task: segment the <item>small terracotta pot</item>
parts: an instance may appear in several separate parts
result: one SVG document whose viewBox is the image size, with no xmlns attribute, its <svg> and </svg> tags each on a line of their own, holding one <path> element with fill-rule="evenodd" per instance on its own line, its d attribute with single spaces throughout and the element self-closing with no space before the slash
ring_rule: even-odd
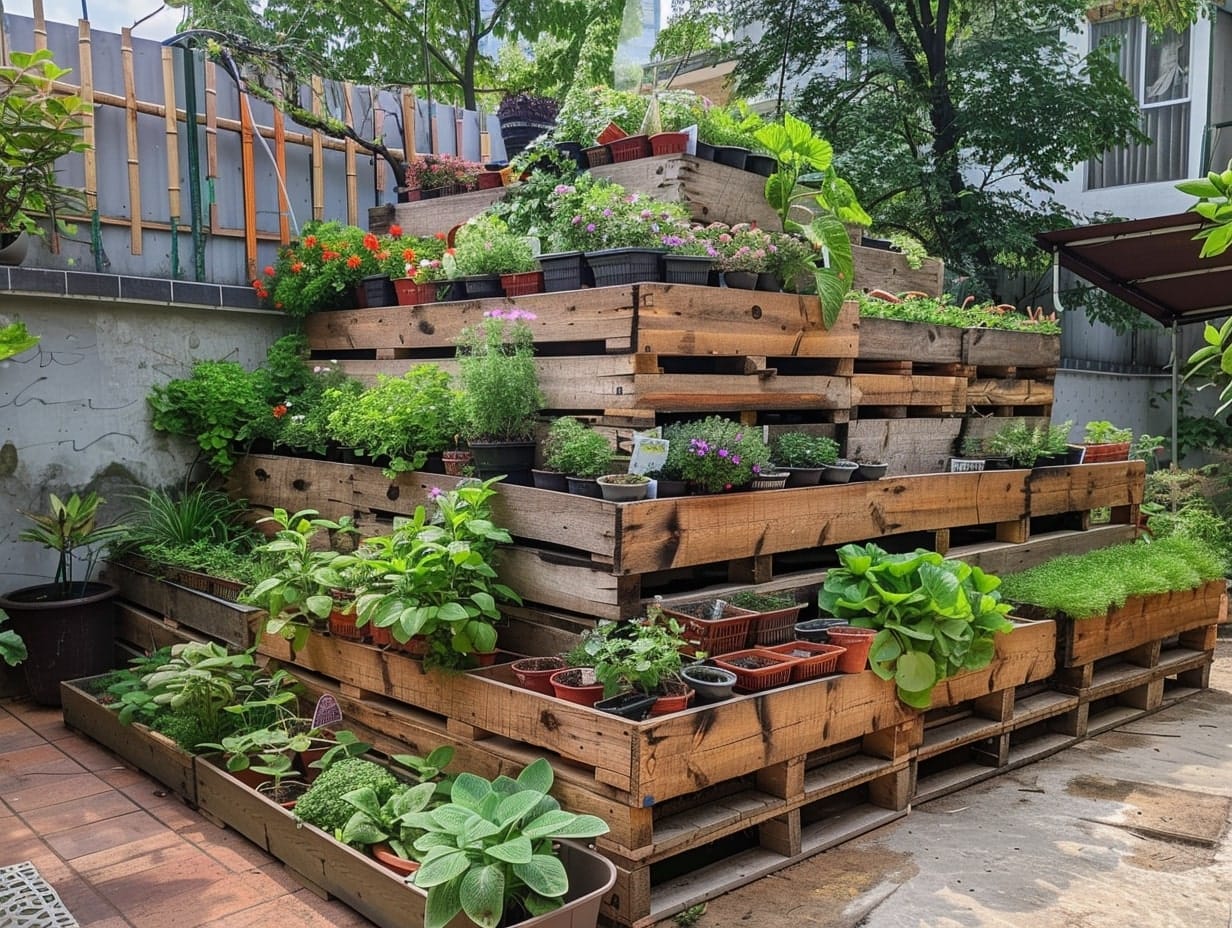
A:
<svg viewBox="0 0 1232 928">
<path fill-rule="evenodd" d="M 520 684 L 525 688 L 549 696 L 554 694 L 550 679 L 552 675 L 566 668 L 564 660 L 559 657 L 527 657 L 513 662 L 510 666 Z"/>
<path fill-rule="evenodd" d="M 835 626 L 827 629 L 827 638 L 830 643 L 846 648 L 846 652 L 840 656 L 836 669 L 842 673 L 860 673 L 866 669 L 870 647 L 877 631 L 871 629 L 867 629 L 850 626 Z"/>
<path fill-rule="evenodd" d="M 604 690 L 604 684 L 595 682 L 593 668 L 571 668 L 557 671 L 550 677 L 550 683 L 557 698 L 586 706 L 593 706 L 596 701 L 601 698 Z M 561 678 L 576 674 L 582 682 L 577 684 L 569 682 Z"/>
<path fill-rule="evenodd" d="M 374 859 L 393 872 L 401 876 L 408 876 L 416 872 L 420 865 L 417 861 L 409 860 L 398 856 L 388 844 L 383 843 L 370 846 L 370 850 Z"/>
</svg>

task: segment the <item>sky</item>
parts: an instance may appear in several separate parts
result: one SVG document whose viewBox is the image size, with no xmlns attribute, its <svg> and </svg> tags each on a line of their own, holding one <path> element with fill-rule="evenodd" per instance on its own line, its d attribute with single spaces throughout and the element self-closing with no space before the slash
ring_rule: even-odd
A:
<svg viewBox="0 0 1232 928">
<path fill-rule="evenodd" d="M 165 7 L 157 0 L 84 0 L 91 25 L 97 29 L 118 33 L 121 29 L 151 14 L 156 14 L 133 31 L 135 36 L 156 40 L 161 40 L 176 33 L 181 11 Z M 83 0 L 44 0 L 44 13 L 49 21 L 73 24 L 81 18 Z M 4 0 L 3 8 L 7 13 L 23 16 L 33 16 L 33 0 Z"/>
</svg>

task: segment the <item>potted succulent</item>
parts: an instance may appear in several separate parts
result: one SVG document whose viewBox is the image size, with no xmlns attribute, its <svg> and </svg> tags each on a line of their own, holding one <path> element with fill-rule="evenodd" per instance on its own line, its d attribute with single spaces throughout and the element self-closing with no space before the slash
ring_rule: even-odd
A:
<svg viewBox="0 0 1232 928">
<path fill-rule="evenodd" d="M 104 526 L 98 524 L 98 511 L 105 501 L 94 491 L 81 496 L 75 493 L 64 500 L 50 493 L 48 513 L 23 513 L 32 525 L 17 536 L 56 552 L 57 564 L 53 582 L 19 588 L 0 597 L 0 609 L 7 613 L 13 631 L 29 652 L 22 665 L 27 686 L 36 702 L 50 706 L 60 706 L 59 681 L 97 675 L 112 667 L 115 635 L 113 601 L 119 590 L 113 585 L 89 580 L 103 546 L 122 537 L 123 526 L 115 524 Z"/>
<path fill-rule="evenodd" d="M 536 416 L 545 401 L 540 389 L 534 360 L 533 335 L 528 323 L 536 316 L 515 307 L 487 311 L 481 324 L 464 328 L 457 341 L 459 378 L 462 389 L 459 419 L 462 433 L 472 453 L 472 465 L 481 480 L 504 474 L 509 483 L 530 486 L 535 447 L 533 439 Z"/>
<path fill-rule="evenodd" d="M 71 71 L 57 66 L 52 53 L 45 49 L 32 52 L 11 51 L 0 69 L 0 123 L 4 128 L 5 144 L 0 180 L 0 264 L 20 264 L 26 255 L 29 235 L 43 232 L 36 217 L 46 215 L 61 228 L 72 231 L 62 218 L 63 213 L 86 206 L 82 190 L 60 183 L 56 165 L 67 154 L 89 151 L 91 145 L 83 140 L 83 131 L 91 108 L 77 95 L 57 93 L 54 84 Z"/>
<path fill-rule="evenodd" d="M 788 432 L 776 437 L 773 454 L 776 463 L 791 474 L 786 482 L 788 487 L 808 486 L 815 485 L 820 481 L 824 468 L 835 463 L 838 459 L 839 445 L 834 439 L 824 435 L 811 435 L 801 432 Z"/>
<path fill-rule="evenodd" d="M 1085 451 L 1083 463 L 1092 463 L 1128 460 L 1133 435 L 1131 429 L 1118 427 L 1106 420 L 1093 420 L 1086 423 L 1084 430 L 1084 443 Z"/>
</svg>

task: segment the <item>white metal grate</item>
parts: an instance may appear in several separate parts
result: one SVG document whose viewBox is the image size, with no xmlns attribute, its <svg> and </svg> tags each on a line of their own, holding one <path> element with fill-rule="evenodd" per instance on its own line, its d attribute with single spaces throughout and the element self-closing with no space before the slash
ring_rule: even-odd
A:
<svg viewBox="0 0 1232 928">
<path fill-rule="evenodd" d="M 79 928 L 79 924 L 64 906 L 55 890 L 45 881 L 31 862 L 27 861 L 22 863 L 0 868 L 0 928 Z"/>
</svg>

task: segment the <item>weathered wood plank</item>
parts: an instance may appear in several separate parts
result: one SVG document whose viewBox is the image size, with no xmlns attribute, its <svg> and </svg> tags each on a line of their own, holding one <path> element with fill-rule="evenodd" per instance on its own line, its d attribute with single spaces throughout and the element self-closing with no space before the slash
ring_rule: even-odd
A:
<svg viewBox="0 0 1232 928">
<path fill-rule="evenodd" d="M 887 476 L 894 477 L 903 475 L 937 473 L 945 471 L 963 423 L 961 418 L 920 418 L 916 419 L 859 419 L 848 423 L 846 453 L 847 457 L 857 460 L 886 462 L 889 466 Z"/>
<path fill-rule="evenodd" d="M 925 257 L 918 268 L 913 268 L 902 254 L 892 250 L 853 244 L 852 249 L 855 265 L 853 286 L 866 292 L 871 289 L 879 288 L 898 293 L 913 291 L 926 293 L 931 296 L 939 296 L 943 291 L 944 262 L 937 258 Z"/>
<path fill-rule="evenodd" d="M 1024 379 L 975 379 L 968 384 L 966 390 L 966 402 L 973 406 L 1051 406 L 1054 401 L 1054 386 L 1052 382 Z"/>
<path fill-rule="evenodd" d="M 124 725 L 119 720 L 117 712 L 99 703 L 92 688 L 104 679 L 104 676 L 61 682 L 60 689 L 65 724 L 97 741 L 134 766 L 154 777 L 192 805 L 196 805 L 196 791 L 192 755 L 165 736 L 141 724 Z"/>
<path fill-rule="evenodd" d="M 858 338 L 857 326 L 858 308 L 854 302 L 845 303 L 839 318 L 829 330 L 822 325 L 817 297 L 734 289 L 662 284 L 641 284 L 638 293 L 637 351 L 668 355 L 691 355 L 855 358 Z"/>
<path fill-rule="evenodd" d="M 1029 515 L 1037 516 L 1076 512 L 1102 507 L 1132 506 L 1140 504 L 1144 494 L 1145 462 L 1135 460 L 1068 467 L 1039 468 L 1026 471 L 1027 492 L 1030 498 Z"/>
<path fill-rule="evenodd" d="M 935 407 L 940 413 L 960 413 L 965 411 L 967 404 L 967 382 L 965 378 L 913 374 L 876 374 L 856 373 L 852 378 L 852 392 L 854 404 L 865 406 L 916 406 Z"/>
<path fill-rule="evenodd" d="M 755 174 L 685 154 L 674 154 L 605 165 L 590 169 L 594 176 L 610 179 L 630 192 L 637 192 L 670 202 L 678 202 L 687 206 L 693 219 L 700 222 L 756 222 L 766 228 L 779 228 L 777 216 L 764 197 L 765 178 Z"/>
<path fill-rule="evenodd" d="M 308 316 L 305 327 L 311 349 L 320 352 L 360 349 L 393 348 L 410 353 L 427 349 L 452 349 L 461 331 L 482 321 L 485 312 L 509 306 L 511 300 L 491 299 L 318 313 Z M 635 301 L 633 287 L 607 287 L 561 293 L 539 294 L 517 299 L 519 306 L 534 314 L 535 318 L 527 321 L 537 344 L 630 340 L 632 336 Z"/>
<path fill-rule="evenodd" d="M 927 363 L 962 363 L 963 330 L 955 327 L 862 316 L 859 320 L 859 358 L 863 360 L 903 360 Z"/>
<path fill-rule="evenodd" d="M 1056 623 L 1049 620 L 1036 621 L 1016 620 L 1014 632 L 995 636 L 996 656 L 988 667 L 958 675 L 939 682 L 933 690 L 932 707 L 954 706 L 999 691 L 1007 691 L 1027 683 L 1045 679 L 1052 675 L 1056 666 Z"/>
<path fill-rule="evenodd" d="M 438 232 L 448 232 L 456 226 L 479 214 L 491 204 L 504 197 L 505 187 L 474 191 L 410 203 L 372 207 L 368 213 L 368 229 L 375 233 L 384 235 L 392 224 L 400 225 L 405 235 L 431 236 Z"/>
<path fill-rule="evenodd" d="M 251 624 L 264 615 L 261 610 L 224 600 L 142 573 L 122 564 L 109 561 L 105 574 L 108 580 L 120 588 L 122 596 L 157 614 L 161 615 L 218 640 L 243 648 L 251 643 Z"/>
<path fill-rule="evenodd" d="M 1060 336 L 986 328 L 963 329 L 962 360 L 964 364 L 991 366 L 1044 367 L 1058 367 L 1060 360 Z"/>
<path fill-rule="evenodd" d="M 1122 607 L 1114 608 L 1105 616 L 1080 620 L 1058 617 L 1058 663 L 1064 667 L 1074 667 L 1191 629 L 1215 624 L 1219 617 L 1220 600 L 1226 589 L 1226 581 L 1215 580 L 1194 589 L 1144 597 L 1132 597 Z"/>
<path fill-rule="evenodd" d="M 1094 527 L 1086 531 L 1064 531 L 1035 536 L 1025 543 L 1015 544 L 992 542 L 954 548 L 947 555 L 979 566 L 987 572 L 997 575 L 1019 572 L 1064 554 L 1076 554 L 1134 540 L 1137 535 L 1136 525 L 1107 525 Z"/>
</svg>

